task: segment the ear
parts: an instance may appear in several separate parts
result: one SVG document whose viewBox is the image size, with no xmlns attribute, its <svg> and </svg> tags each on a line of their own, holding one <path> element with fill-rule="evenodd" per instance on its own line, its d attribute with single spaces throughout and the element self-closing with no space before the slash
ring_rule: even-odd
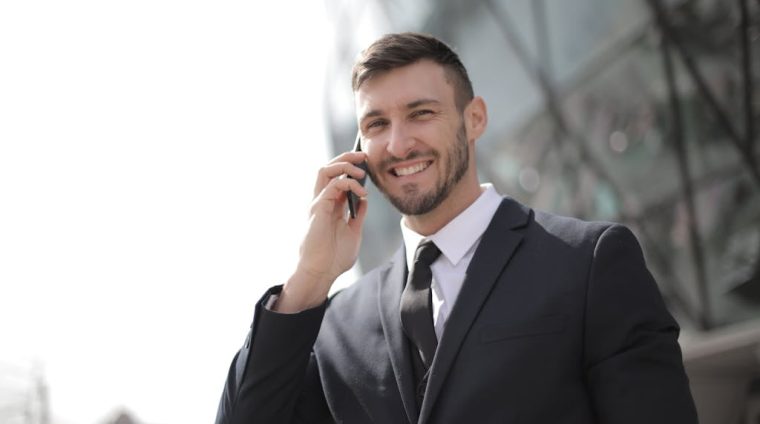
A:
<svg viewBox="0 0 760 424">
<path fill-rule="evenodd" d="M 467 133 L 468 142 L 473 142 L 479 138 L 485 131 L 488 119 L 486 105 L 482 97 L 476 95 L 470 102 L 465 109 L 464 116 Z"/>
</svg>

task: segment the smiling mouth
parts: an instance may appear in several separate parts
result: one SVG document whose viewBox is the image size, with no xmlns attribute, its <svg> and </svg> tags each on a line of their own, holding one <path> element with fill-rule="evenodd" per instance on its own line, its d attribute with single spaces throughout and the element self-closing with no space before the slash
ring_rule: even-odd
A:
<svg viewBox="0 0 760 424">
<path fill-rule="evenodd" d="M 427 168 L 432 164 L 432 161 L 427 161 L 425 162 L 421 162 L 410 166 L 393 168 L 391 169 L 391 173 L 396 176 L 399 177 L 411 175 L 424 171 Z"/>
</svg>

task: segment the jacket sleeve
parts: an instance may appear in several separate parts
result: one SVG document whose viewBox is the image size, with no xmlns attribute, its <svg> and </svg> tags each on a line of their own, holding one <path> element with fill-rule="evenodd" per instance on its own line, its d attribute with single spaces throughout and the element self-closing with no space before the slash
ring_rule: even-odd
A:
<svg viewBox="0 0 760 424">
<path fill-rule="evenodd" d="M 232 361 L 217 412 L 216 424 L 297 423 L 330 423 L 330 416 L 321 387 L 317 367 L 312 354 L 312 347 L 317 337 L 327 304 L 295 314 L 281 314 L 269 310 L 264 306 L 271 295 L 281 292 L 281 285 L 270 289 L 257 304 L 252 325 L 245 342 Z"/>
<path fill-rule="evenodd" d="M 605 424 L 641 423 L 658 424 L 697 424 L 697 418 L 678 342 L 679 327 L 667 310 L 653 278 L 647 269 L 640 246 L 631 231 L 621 225 L 613 225 L 603 232 L 597 242 L 587 288 L 585 351 L 585 366 L 586 376 L 599 422 Z"/>
</svg>

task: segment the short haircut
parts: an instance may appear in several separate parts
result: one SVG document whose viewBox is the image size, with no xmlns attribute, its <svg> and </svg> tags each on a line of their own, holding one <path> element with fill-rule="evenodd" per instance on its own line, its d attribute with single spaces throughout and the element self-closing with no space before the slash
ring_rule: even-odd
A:
<svg viewBox="0 0 760 424">
<path fill-rule="evenodd" d="M 434 37 L 418 33 L 406 32 L 385 35 L 373 43 L 360 54 L 352 69 L 352 88 L 355 92 L 368 80 L 379 74 L 412 64 L 424 59 L 431 60 L 443 67 L 447 82 L 453 86 L 457 108 L 462 111 L 474 96 L 472 85 L 466 69 L 455 52 L 448 45 Z"/>
</svg>

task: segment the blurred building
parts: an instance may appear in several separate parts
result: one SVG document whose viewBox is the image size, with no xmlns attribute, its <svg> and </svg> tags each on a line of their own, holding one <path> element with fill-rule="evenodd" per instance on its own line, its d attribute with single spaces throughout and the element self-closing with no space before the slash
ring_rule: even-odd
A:
<svg viewBox="0 0 760 424">
<path fill-rule="evenodd" d="M 105 420 L 103 424 L 139 424 L 139 421 L 133 417 L 133 416 L 127 409 L 120 408 L 112 414 L 112 416 Z"/>
<path fill-rule="evenodd" d="M 0 361 L 0 424 L 50 424 L 48 389 L 44 376 L 41 365 L 32 361 Z"/>
<path fill-rule="evenodd" d="M 356 53 L 383 33 L 415 30 L 432 34 L 454 46 L 468 69 L 477 95 L 483 95 L 489 107 L 489 130 L 478 143 L 480 179 L 493 182 L 499 191 L 537 208 L 582 218 L 623 222 L 636 232 L 667 304 L 683 328 L 681 343 L 703 423 L 745 422 L 757 400 L 760 359 L 760 177 L 757 128 L 760 118 L 760 2 L 747 0 L 440 0 L 351 2 L 347 0 L 327 0 L 335 41 L 326 83 L 327 119 L 335 153 L 350 149 L 356 130 L 349 74 Z M 365 271 L 377 265 L 399 246 L 398 215 L 386 202 L 372 202 L 359 263 Z"/>
</svg>

